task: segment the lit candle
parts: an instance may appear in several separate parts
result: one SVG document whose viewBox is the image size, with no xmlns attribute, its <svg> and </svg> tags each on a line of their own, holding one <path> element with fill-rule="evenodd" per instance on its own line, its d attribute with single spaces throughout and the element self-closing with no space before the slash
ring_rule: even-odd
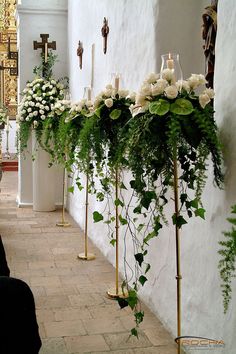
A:
<svg viewBox="0 0 236 354">
<path fill-rule="evenodd" d="M 174 62 L 172 58 L 171 60 L 171 55 L 169 52 L 169 59 L 167 61 L 167 68 L 170 69 L 174 69 Z"/>
<path fill-rule="evenodd" d="M 118 74 L 115 78 L 115 88 L 118 93 L 119 87 L 119 77 Z"/>
<path fill-rule="evenodd" d="M 90 101 L 91 101 L 91 88 L 89 87 L 87 91 L 87 100 Z"/>
<path fill-rule="evenodd" d="M 48 51 L 48 43 L 45 43 L 45 63 L 47 63 Z"/>
</svg>

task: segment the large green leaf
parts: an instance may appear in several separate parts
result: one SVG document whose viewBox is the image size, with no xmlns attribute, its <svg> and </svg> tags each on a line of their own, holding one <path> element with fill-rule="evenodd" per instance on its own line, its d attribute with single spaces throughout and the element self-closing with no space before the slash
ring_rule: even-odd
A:
<svg viewBox="0 0 236 354">
<path fill-rule="evenodd" d="M 170 111 L 173 113 L 180 115 L 188 115 L 192 113 L 194 109 L 192 104 L 189 100 L 182 98 L 178 98 L 180 99 L 176 99 L 176 101 L 170 105 Z"/>
<path fill-rule="evenodd" d="M 93 213 L 93 219 L 95 223 L 100 221 L 103 220 L 103 215 L 96 211 L 94 212 Z"/>
<path fill-rule="evenodd" d="M 122 112 L 122 111 L 118 109 L 114 109 L 110 114 L 111 115 L 109 115 L 112 120 L 115 120 L 119 118 Z"/>
<path fill-rule="evenodd" d="M 166 114 L 169 111 L 170 107 L 170 103 L 166 100 L 162 99 L 158 99 L 160 100 L 152 102 L 149 105 L 149 112 L 152 114 L 156 114 L 160 116 L 162 116 Z"/>
</svg>

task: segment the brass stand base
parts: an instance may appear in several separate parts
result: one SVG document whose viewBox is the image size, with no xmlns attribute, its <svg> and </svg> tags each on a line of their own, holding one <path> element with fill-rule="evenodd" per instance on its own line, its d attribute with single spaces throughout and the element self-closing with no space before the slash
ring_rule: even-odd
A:
<svg viewBox="0 0 236 354">
<path fill-rule="evenodd" d="M 129 294 L 128 296 L 128 291 L 124 289 L 123 290 L 120 286 L 118 289 L 118 292 L 116 292 L 116 288 L 114 288 L 116 287 L 109 289 L 106 294 L 107 294 L 108 298 L 111 299 L 117 299 L 118 297 L 121 298 L 128 298 Z"/>
<path fill-rule="evenodd" d="M 88 260 L 94 260 L 96 258 L 94 254 L 92 253 L 87 253 L 87 254 L 86 256 L 84 252 L 82 253 L 81 253 L 76 257 L 79 259 L 90 261 Z"/>
<path fill-rule="evenodd" d="M 57 225 L 55 226 L 64 227 L 68 227 L 72 225 L 68 222 L 59 222 L 55 224 Z"/>
</svg>

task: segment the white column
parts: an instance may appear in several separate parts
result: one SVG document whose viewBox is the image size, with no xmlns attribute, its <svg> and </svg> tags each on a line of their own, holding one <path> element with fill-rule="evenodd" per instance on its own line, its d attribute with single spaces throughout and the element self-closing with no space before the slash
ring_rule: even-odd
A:
<svg viewBox="0 0 236 354">
<path fill-rule="evenodd" d="M 33 163 L 33 211 L 55 211 L 55 167 L 48 167 L 50 160 L 50 155 L 39 146 L 36 140 L 35 134 L 33 131 L 32 136 L 32 150 L 34 158 Z"/>
</svg>

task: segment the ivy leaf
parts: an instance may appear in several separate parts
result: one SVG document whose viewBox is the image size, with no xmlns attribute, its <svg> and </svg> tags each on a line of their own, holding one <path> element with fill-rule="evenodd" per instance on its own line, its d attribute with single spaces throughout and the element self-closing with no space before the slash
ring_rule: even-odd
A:
<svg viewBox="0 0 236 354">
<path fill-rule="evenodd" d="M 141 231 L 145 225 L 146 224 L 139 224 L 137 228 L 137 231 L 140 232 L 141 232 Z"/>
<path fill-rule="evenodd" d="M 138 338 L 138 332 L 136 328 L 132 328 L 131 331 L 131 335 L 132 335 Z"/>
<path fill-rule="evenodd" d="M 119 206 L 123 207 L 124 205 L 124 204 L 120 199 L 116 199 L 114 202 L 115 206 Z"/>
<path fill-rule="evenodd" d="M 116 242 L 116 239 L 112 239 L 110 242 L 111 245 L 114 246 L 115 246 Z"/>
<path fill-rule="evenodd" d="M 179 215 L 177 218 L 176 214 L 176 212 L 172 217 L 173 224 L 176 225 L 177 225 L 178 228 L 181 228 L 182 225 L 187 224 L 187 222 L 183 217 L 182 215 Z"/>
<path fill-rule="evenodd" d="M 148 244 L 148 241 L 157 236 L 155 231 L 153 231 L 147 235 L 144 239 L 145 240 L 143 240 L 145 244 Z"/>
<path fill-rule="evenodd" d="M 136 305 L 137 305 L 138 301 L 137 294 L 135 290 L 130 290 L 129 293 L 129 295 L 127 299 L 128 303 L 132 310 L 133 310 Z"/>
<path fill-rule="evenodd" d="M 103 103 L 102 105 L 98 107 L 95 111 L 95 115 L 99 118 L 101 117 L 101 111 L 105 105 Z"/>
<path fill-rule="evenodd" d="M 103 215 L 96 211 L 94 212 L 93 213 L 93 219 L 95 223 L 97 222 L 101 222 L 99 221 L 103 220 Z"/>
<path fill-rule="evenodd" d="M 203 208 L 199 208 L 197 209 L 196 209 L 194 213 L 195 213 L 195 216 L 198 216 L 202 218 L 203 219 L 205 219 L 205 209 Z"/>
<path fill-rule="evenodd" d="M 148 191 L 146 192 L 145 192 L 140 202 L 140 204 L 148 210 L 150 205 L 152 201 L 152 200 L 156 198 L 156 193 L 153 191 Z"/>
<path fill-rule="evenodd" d="M 72 186 L 68 188 L 68 192 L 73 193 L 74 191 L 74 186 Z"/>
<path fill-rule="evenodd" d="M 144 260 L 144 257 L 142 253 L 138 253 L 134 255 L 134 256 L 140 267 L 141 267 Z"/>
<path fill-rule="evenodd" d="M 150 270 L 151 266 L 149 263 L 146 265 L 145 274 Z"/>
<path fill-rule="evenodd" d="M 182 98 L 178 98 L 180 99 L 176 99 L 176 101 L 170 105 L 170 112 L 175 113 L 173 114 L 184 115 L 188 115 L 192 113 L 194 109 L 192 104 L 189 100 Z"/>
<path fill-rule="evenodd" d="M 184 204 L 184 203 L 187 199 L 188 196 L 186 195 L 188 194 L 182 193 L 180 196 L 181 203 Z"/>
<path fill-rule="evenodd" d="M 141 283 L 142 287 L 148 279 L 143 275 L 142 274 L 139 278 L 139 282 Z"/>
<path fill-rule="evenodd" d="M 127 189 L 123 182 L 120 183 L 120 188 L 123 189 L 127 190 Z"/>
<path fill-rule="evenodd" d="M 138 326 L 142 321 L 143 323 L 144 313 L 143 311 L 139 311 L 141 312 L 137 312 L 133 315 L 135 315 L 135 321 Z"/>
<path fill-rule="evenodd" d="M 118 109 L 114 109 L 109 115 L 109 117 L 113 120 L 117 120 L 120 116 L 122 112 L 122 111 Z"/>
<path fill-rule="evenodd" d="M 129 305 L 127 300 L 123 298 L 119 298 L 118 296 L 117 300 L 119 305 L 121 309 L 127 307 Z"/>
<path fill-rule="evenodd" d="M 191 201 L 191 206 L 196 209 L 198 208 L 198 200 L 196 197 L 195 199 Z"/>
<path fill-rule="evenodd" d="M 165 115 L 169 110 L 170 108 L 170 103 L 166 100 L 162 99 L 158 99 L 160 100 L 152 102 L 149 105 L 149 111 L 151 114 L 155 114 L 161 116 Z"/>
<path fill-rule="evenodd" d="M 125 225 L 128 224 L 127 220 L 120 215 L 119 216 L 119 220 L 121 224 L 121 225 Z"/>
<path fill-rule="evenodd" d="M 139 214 L 141 214 L 141 206 L 140 205 L 138 206 L 135 208 L 134 208 L 133 212 Z"/>
</svg>

